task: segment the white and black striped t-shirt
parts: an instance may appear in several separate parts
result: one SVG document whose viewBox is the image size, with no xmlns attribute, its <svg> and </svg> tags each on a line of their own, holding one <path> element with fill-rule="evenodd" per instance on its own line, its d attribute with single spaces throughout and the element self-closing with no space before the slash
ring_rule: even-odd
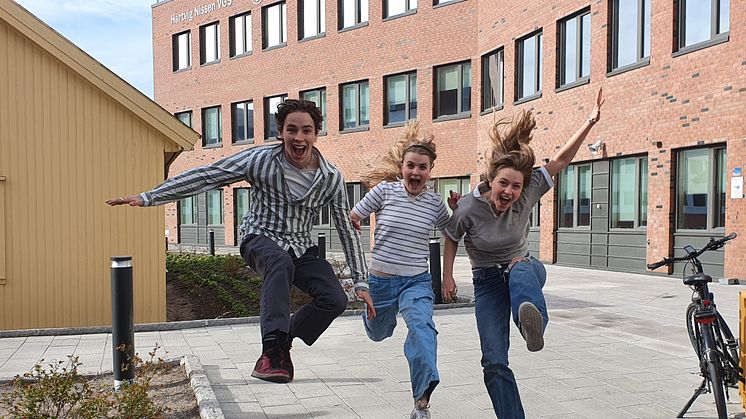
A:
<svg viewBox="0 0 746 419">
<path fill-rule="evenodd" d="M 349 210 L 344 179 L 338 169 L 325 160 L 317 148 L 313 150 L 319 160 L 319 168 L 316 172 L 311 186 L 301 198 L 292 198 L 282 168 L 283 144 L 250 148 L 209 165 L 192 169 L 173 177 L 154 189 L 140 195 L 146 205 L 160 205 L 204 192 L 242 180 L 249 181 L 251 197 L 249 211 L 243 217 L 240 228 L 241 237 L 251 234 L 261 235 L 271 239 L 285 250 L 292 249 L 298 257 L 314 244 L 311 235 L 314 219 L 325 205 L 329 205 L 339 236 L 357 290 L 367 288 L 367 270 L 359 235 L 354 229 L 349 218 Z"/>
<path fill-rule="evenodd" d="M 394 275 L 411 276 L 428 271 L 429 245 L 430 232 L 434 226 L 443 231 L 449 220 L 449 216 L 442 198 L 437 194 L 428 190 L 416 196 L 411 196 L 401 182 L 381 182 L 373 188 L 354 206 L 353 211 L 361 218 L 366 218 L 372 213 L 376 213 L 375 240 L 370 269 Z"/>
</svg>

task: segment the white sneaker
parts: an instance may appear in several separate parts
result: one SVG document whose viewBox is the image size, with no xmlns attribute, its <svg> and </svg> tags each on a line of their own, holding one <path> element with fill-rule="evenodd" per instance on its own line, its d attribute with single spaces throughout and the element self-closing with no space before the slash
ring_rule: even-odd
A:
<svg viewBox="0 0 746 419">
<path fill-rule="evenodd" d="M 523 302 L 519 307 L 519 320 L 520 330 L 522 335 L 526 341 L 527 349 L 532 352 L 540 351 L 544 345 L 543 333 L 544 329 L 544 321 L 539 310 L 537 309 L 535 305 L 529 302 Z"/>
<path fill-rule="evenodd" d="M 421 400 L 415 401 L 415 407 L 410 415 L 410 419 L 430 419 L 431 417 L 429 411 L 429 404 Z"/>
</svg>

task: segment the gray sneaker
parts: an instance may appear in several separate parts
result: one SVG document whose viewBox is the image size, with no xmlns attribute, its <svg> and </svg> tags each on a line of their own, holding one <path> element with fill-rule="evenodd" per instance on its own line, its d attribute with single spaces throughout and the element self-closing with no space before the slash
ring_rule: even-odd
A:
<svg viewBox="0 0 746 419">
<path fill-rule="evenodd" d="M 410 415 L 410 419 L 430 419 L 431 417 L 429 411 L 429 404 L 422 400 L 415 401 L 415 407 Z"/>
<path fill-rule="evenodd" d="M 544 346 L 543 332 L 544 330 L 544 322 L 540 312 L 535 305 L 529 302 L 523 302 L 519 307 L 519 320 L 520 330 L 522 335 L 526 341 L 527 349 L 532 352 L 540 351 Z"/>
</svg>

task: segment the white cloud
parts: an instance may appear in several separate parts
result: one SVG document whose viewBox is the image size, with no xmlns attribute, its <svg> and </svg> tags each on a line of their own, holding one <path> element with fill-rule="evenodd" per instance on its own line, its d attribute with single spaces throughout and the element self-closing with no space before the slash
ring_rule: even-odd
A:
<svg viewBox="0 0 746 419">
<path fill-rule="evenodd" d="M 150 17 L 150 10 L 154 0 L 91 0 L 87 1 L 79 0 L 58 1 L 54 0 L 19 0 L 19 4 L 31 11 L 44 21 L 57 21 L 72 17 L 79 15 L 85 15 L 110 19 L 124 19 L 136 18 L 144 15 Z"/>
</svg>

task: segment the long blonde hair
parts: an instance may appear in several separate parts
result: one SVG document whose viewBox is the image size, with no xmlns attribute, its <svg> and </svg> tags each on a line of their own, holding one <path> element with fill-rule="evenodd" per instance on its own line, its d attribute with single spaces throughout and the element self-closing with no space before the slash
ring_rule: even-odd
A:
<svg viewBox="0 0 746 419">
<path fill-rule="evenodd" d="M 361 178 L 362 183 L 371 188 L 383 181 L 396 181 L 400 175 L 404 157 L 408 152 L 412 152 L 422 155 L 429 155 L 431 168 L 437 157 L 433 134 L 428 134 L 422 137 L 419 136 L 419 120 L 410 120 L 406 125 L 402 136 L 387 153 L 380 158 L 377 167 L 367 175 Z"/>
<path fill-rule="evenodd" d="M 535 163 L 535 156 L 533 150 L 529 145 L 532 139 L 532 131 L 537 124 L 530 110 L 524 110 L 515 120 L 500 119 L 493 126 L 489 134 L 492 145 L 486 156 L 486 172 L 481 175 L 481 180 L 490 182 L 497 176 L 497 172 L 504 168 L 512 168 L 520 172 L 524 178 L 524 186 L 529 182 L 532 169 Z M 499 133 L 504 126 L 510 126 L 504 134 Z"/>
</svg>

